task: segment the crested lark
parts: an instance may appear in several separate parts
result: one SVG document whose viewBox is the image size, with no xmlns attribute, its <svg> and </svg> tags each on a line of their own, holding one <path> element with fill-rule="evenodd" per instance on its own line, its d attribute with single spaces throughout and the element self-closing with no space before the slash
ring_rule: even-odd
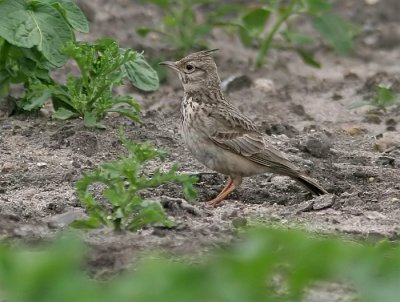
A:
<svg viewBox="0 0 400 302">
<path fill-rule="evenodd" d="M 198 160 L 210 169 L 229 176 L 227 184 L 217 197 L 209 201 L 207 205 L 215 205 L 222 201 L 225 197 L 241 184 L 243 177 L 266 173 L 274 173 L 291 177 L 313 193 L 319 195 L 327 193 L 317 182 L 288 160 L 285 155 L 268 142 L 252 121 L 225 99 L 220 87 L 220 80 L 215 62 L 210 55 L 214 50 L 196 52 L 176 62 L 166 61 L 159 64 L 168 66 L 178 73 L 184 89 L 184 96 L 181 106 L 181 130 L 183 138 L 189 150 L 194 156 Z"/>
</svg>

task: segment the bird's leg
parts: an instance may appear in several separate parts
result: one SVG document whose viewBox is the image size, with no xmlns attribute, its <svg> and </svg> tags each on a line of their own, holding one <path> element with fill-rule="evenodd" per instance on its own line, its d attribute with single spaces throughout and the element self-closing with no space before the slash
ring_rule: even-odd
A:
<svg viewBox="0 0 400 302">
<path fill-rule="evenodd" d="M 220 193 L 213 199 L 207 202 L 207 205 L 213 205 L 210 203 L 214 202 L 214 201 L 219 199 L 222 194 L 224 194 L 227 189 L 232 185 L 233 181 L 231 177 L 229 177 L 227 182 L 226 184 Z"/>
<path fill-rule="evenodd" d="M 224 188 L 218 195 L 218 196 L 211 200 L 207 202 L 207 206 L 215 206 L 223 200 L 233 191 L 240 185 L 242 181 L 242 177 L 236 177 L 232 178 L 230 177 L 228 182 Z"/>
<path fill-rule="evenodd" d="M 229 177 L 227 182 L 223 189 L 222 190 L 217 196 L 217 197 L 213 199 L 215 199 L 219 197 L 221 195 L 231 186 L 233 181 L 231 177 Z"/>
</svg>

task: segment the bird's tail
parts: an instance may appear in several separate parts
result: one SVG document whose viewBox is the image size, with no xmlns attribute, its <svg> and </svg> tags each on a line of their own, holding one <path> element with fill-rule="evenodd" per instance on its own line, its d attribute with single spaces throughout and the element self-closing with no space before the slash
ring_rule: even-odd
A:
<svg viewBox="0 0 400 302">
<path fill-rule="evenodd" d="M 313 179 L 310 177 L 304 174 L 300 174 L 294 177 L 292 176 L 297 182 L 307 189 L 312 193 L 316 195 L 321 195 L 329 193 Z"/>
</svg>

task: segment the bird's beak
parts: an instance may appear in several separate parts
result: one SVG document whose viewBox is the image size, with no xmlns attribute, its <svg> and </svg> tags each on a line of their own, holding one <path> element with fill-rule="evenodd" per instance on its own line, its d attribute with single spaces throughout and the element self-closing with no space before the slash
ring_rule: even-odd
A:
<svg viewBox="0 0 400 302">
<path fill-rule="evenodd" d="M 164 65 L 176 71 L 177 72 L 179 72 L 179 70 L 177 66 L 177 62 L 167 61 L 163 61 L 165 62 L 160 62 L 159 65 Z"/>
</svg>

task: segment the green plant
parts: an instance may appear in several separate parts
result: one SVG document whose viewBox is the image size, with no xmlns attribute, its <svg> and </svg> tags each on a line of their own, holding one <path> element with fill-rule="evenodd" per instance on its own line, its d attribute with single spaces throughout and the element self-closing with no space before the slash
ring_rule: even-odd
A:
<svg viewBox="0 0 400 302">
<path fill-rule="evenodd" d="M 140 105 L 129 96 L 115 96 L 113 89 L 122 84 L 125 78 L 129 79 L 132 84 L 141 90 L 150 91 L 158 89 L 159 82 L 157 74 L 144 59 L 142 55 L 130 49 L 121 48 L 116 41 L 109 39 L 101 39 L 93 43 L 82 42 L 71 44 L 65 49 L 65 53 L 76 62 L 80 72 L 80 77 L 69 75 L 65 85 L 54 84 L 50 85 L 32 85 L 27 94 L 26 102 L 23 108 L 29 110 L 40 107 L 51 95 L 55 111 L 53 117 L 60 119 L 67 119 L 77 117 L 82 117 L 87 127 L 104 127 L 99 121 L 103 119 L 107 112 L 117 112 L 139 122 Z"/>
<path fill-rule="evenodd" d="M 368 105 L 374 107 L 379 110 L 386 111 L 387 108 L 395 104 L 400 102 L 400 95 L 399 93 L 395 93 L 391 87 L 389 86 L 382 85 L 378 85 L 375 89 L 374 95 L 372 97 L 368 98 L 356 103 L 351 106 L 352 109 Z"/>
<path fill-rule="evenodd" d="M 67 57 L 63 52 L 64 47 L 75 40 L 74 30 L 86 33 L 89 29 L 87 19 L 77 5 L 69 0 L 0 0 L 0 97 L 7 96 L 10 92 L 10 85 L 15 84 L 23 84 L 27 90 L 33 85 L 40 84 L 53 84 L 53 79 L 48 75 L 50 71 L 65 64 Z M 19 108 L 24 106 L 17 102 Z M 20 99 L 25 99 L 24 94 Z"/>
<path fill-rule="evenodd" d="M 352 49 L 352 40 L 354 29 L 348 22 L 335 15 L 331 11 L 331 4 L 326 0 L 280 0 L 266 1 L 260 1 L 266 3 L 255 8 L 247 9 L 241 18 L 238 24 L 239 35 L 243 44 L 247 46 L 254 45 L 259 48 L 257 58 L 255 63 L 257 67 L 261 67 L 264 63 L 269 50 L 273 47 L 288 49 L 292 49 L 298 53 L 304 62 L 314 67 L 319 67 L 320 65 L 306 47 L 315 43 L 315 39 L 297 31 L 291 21 L 294 16 L 305 16 L 311 18 L 313 27 L 321 36 L 323 40 L 339 54 L 348 54 Z M 276 44 L 275 37 L 280 34 L 280 42 Z M 267 31 L 265 30 L 269 22 L 270 24 Z"/>
<path fill-rule="evenodd" d="M 162 172 L 158 169 L 152 172 L 151 176 L 143 174 L 143 169 L 148 162 L 157 158 L 163 160 L 166 154 L 163 151 L 155 149 L 148 145 L 129 142 L 121 133 L 121 140 L 128 152 L 127 156 L 121 154 L 120 159 L 104 164 L 99 168 L 88 174 L 78 181 L 76 186 L 78 195 L 82 203 L 87 210 L 90 217 L 84 221 L 77 221 L 73 224 L 78 227 L 92 228 L 101 225 L 109 226 L 117 230 L 127 230 L 134 231 L 150 224 L 161 224 L 165 226 L 172 226 L 173 224 L 166 216 L 160 204 L 149 200 L 144 200 L 140 194 L 144 190 L 159 186 L 165 183 L 173 182 L 182 184 L 185 196 L 190 199 L 195 197 L 195 192 L 192 184 L 197 181 L 196 177 L 186 175 L 178 174 L 175 166 L 168 171 Z M 98 201 L 90 190 L 91 185 L 98 183 L 103 185 L 103 195 L 107 202 Z"/>
<path fill-rule="evenodd" d="M 63 238 L 46 247 L 40 246 L 35 248 L 0 245 L 0 298 L 10 302 L 48 302 L 52 301 L 101 302 L 111 301 L 192 302 L 214 301 L 223 302 L 283 302 L 308 301 L 307 296 L 309 289 L 318 289 L 320 298 L 326 293 L 329 297 L 336 287 L 341 295 L 341 301 L 376 302 L 376 301 L 397 302 L 400 294 L 399 282 L 400 276 L 400 247 L 384 242 L 374 245 L 369 245 L 332 238 L 322 238 L 298 231 L 260 228 L 246 232 L 243 239 L 234 246 L 196 260 L 196 264 L 180 259 L 173 261 L 164 257 L 149 257 L 136 264 L 135 269 L 127 271 L 122 275 L 101 281 L 91 279 L 82 269 L 84 251 L 82 244 L 71 236 Z M 341 284 L 344 288 L 329 286 L 332 282 Z"/>
<path fill-rule="evenodd" d="M 59 239 L 52 244 L 45 246 L 39 246 L 35 248 L 23 247 L 14 247 L 8 246 L 3 243 L 0 246 L 0 301 L 38 302 L 51 301 L 65 302 L 70 301 L 88 302 L 97 300 L 90 300 L 91 295 L 93 299 L 96 293 L 94 290 L 98 286 L 98 282 L 90 280 L 81 270 L 84 258 L 84 245 L 76 237 L 68 236 Z"/>
<path fill-rule="evenodd" d="M 190 50 L 201 48 L 207 48 L 208 43 L 205 38 L 215 26 L 219 25 L 221 17 L 231 11 L 237 9 L 237 6 L 232 4 L 226 5 L 217 4 L 217 1 L 209 0 L 151 0 L 145 2 L 154 4 L 160 7 L 163 13 L 162 25 L 158 28 L 153 28 L 143 27 L 136 30 L 141 36 L 146 36 L 149 32 L 154 32 L 159 34 L 163 37 L 163 41 L 173 49 L 177 51 L 177 55 L 184 56 Z M 210 4 L 214 6 L 212 11 L 200 13 L 198 9 L 200 5 Z"/>
</svg>

